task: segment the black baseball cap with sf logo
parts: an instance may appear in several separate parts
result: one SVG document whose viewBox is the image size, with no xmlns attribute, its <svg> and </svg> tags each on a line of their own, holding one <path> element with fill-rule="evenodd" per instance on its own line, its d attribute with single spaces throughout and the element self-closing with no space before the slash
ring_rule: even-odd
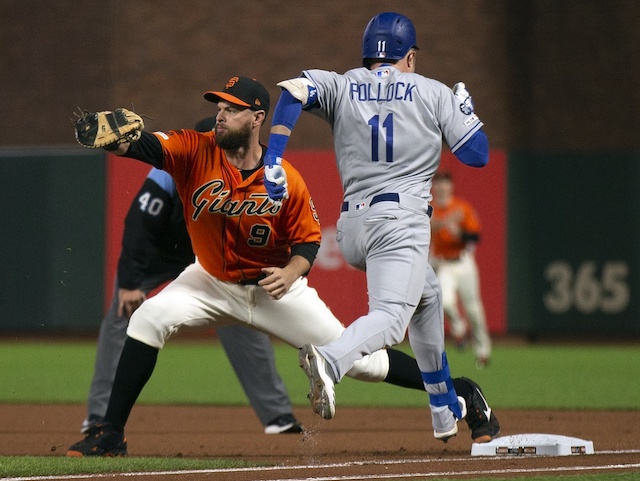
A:
<svg viewBox="0 0 640 481">
<path fill-rule="evenodd" d="M 262 110 L 268 115 L 270 104 L 270 97 L 268 92 L 264 86 L 256 80 L 248 77 L 234 76 L 227 81 L 225 88 L 221 91 L 208 91 L 204 93 L 204 98 L 209 101 L 217 103 L 223 101 L 242 106 L 247 107 L 255 111 Z"/>
</svg>

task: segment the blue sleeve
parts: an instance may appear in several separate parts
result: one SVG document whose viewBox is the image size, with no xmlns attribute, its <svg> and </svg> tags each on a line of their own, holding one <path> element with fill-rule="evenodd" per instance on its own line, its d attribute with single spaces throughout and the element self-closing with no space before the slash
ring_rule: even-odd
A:
<svg viewBox="0 0 640 481">
<path fill-rule="evenodd" d="M 455 155 L 462 163 L 474 167 L 483 167 L 489 162 L 489 152 L 488 139 L 483 130 L 478 130 L 459 148 L 456 150 Z"/>
<path fill-rule="evenodd" d="M 302 111 L 302 103 L 294 97 L 287 89 L 283 89 L 274 110 L 273 116 L 272 125 L 282 125 L 292 130 Z"/>
<path fill-rule="evenodd" d="M 292 95 L 287 89 L 283 89 L 273 112 L 273 118 L 271 121 L 271 126 L 278 125 L 283 125 L 291 131 L 293 127 L 299 119 L 302 112 L 302 103 Z M 281 134 L 271 134 L 269 137 L 269 145 L 265 157 L 264 162 L 266 166 L 273 165 L 277 158 L 282 157 L 289 141 L 289 136 Z"/>
<path fill-rule="evenodd" d="M 152 168 L 147 177 L 147 178 L 151 180 L 160 186 L 170 197 L 174 197 L 176 194 L 176 188 L 175 183 L 172 177 L 166 171 L 155 168 Z"/>
<path fill-rule="evenodd" d="M 302 103 L 298 100 L 287 90 L 283 89 L 280 96 L 273 113 L 272 126 L 278 125 L 282 125 L 292 131 L 302 111 Z M 289 135 L 277 134 L 271 133 L 269 139 L 268 146 L 265 158 L 265 165 L 272 165 L 273 159 L 283 157 L 284 152 L 289 139 Z"/>
</svg>

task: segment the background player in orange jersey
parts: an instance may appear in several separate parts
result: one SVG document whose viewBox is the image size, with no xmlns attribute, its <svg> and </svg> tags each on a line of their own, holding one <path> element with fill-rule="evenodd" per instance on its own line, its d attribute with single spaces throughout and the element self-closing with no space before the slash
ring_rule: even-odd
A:
<svg viewBox="0 0 640 481">
<path fill-rule="evenodd" d="M 305 275 L 311 267 L 320 244 L 321 230 L 313 202 L 302 176 L 287 161 L 281 161 L 288 183 L 281 186 L 289 194 L 286 202 L 273 203 L 269 198 L 263 183 L 265 147 L 259 141 L 260 130 L 269 109 L 269 93 L 258 81 L 245 77 L 232 77 L 222 91 L 208 91 L 203 96 L 218 106 L 214 131 L 204 133 L 188 130 L 149 133 L 142 131 L 137 141 L 113 145 L 110 149 L 116 154 L 139 159 L 171 174 L 183 205 L 183 212 L 196 260 L 157 295 L 143 302 L 131 316 L 105 416 L 83 439 L 69 448 L 67 456 L 120 456 L 128 453 L 124 429 L 134 404 L 154 369 L 158 353 L 167 339 L 183 328 L 208 328 L 234 324 L 244 324 L 278 337 L 297 349 L 309 342 L 322 345 L 338 338 L 346 330 L 307 282 Z M 423 390 L 421 374 L 414 359 L 400 352 L 382 349 L 357 361 L 347 374 L 358 379 L 377 382 L 384 381 Z M 459 403 L 469 406 L 467 421 L 475 442 L 488 442 L 500 430 L 494 415 L 488 420 L 474 407 L 482 402 L 477 385 L 461 379 Z"/>
<path fill-rule="evenodd" d="M 451 175 L 448 171 L 436 172 L 433 180 L 434 212 L 431 222 L 432 229 L 431 248 L 431 260 L 442 288 L 443 307 L 450 323 L 451 333 L 458 347 L 464 349 L 468 334 L 467 325 L 458 308 L 459 299 L 471 327 L 477 368 L 485 367 L 491 357 L 491 341 L 487 327 L 485 313 L 480 293 L 479 276 L 474 254 L 480 233 L 480 224 L 476 211 L 468 202 L 454 195 L 454 183 Z"/>
</svg>

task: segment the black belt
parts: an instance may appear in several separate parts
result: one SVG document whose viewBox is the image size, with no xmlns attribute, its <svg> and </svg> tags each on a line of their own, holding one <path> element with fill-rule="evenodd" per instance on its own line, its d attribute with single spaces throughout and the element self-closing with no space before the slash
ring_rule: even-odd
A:
<svg viewBox="0 0 640 481">
<path fill-rule="evenodd" d="M 245 279 L 238 281 L 238 283 L 245 286 L 248 285 L 258 285 L 258 282 L 263 279 L 266 278 L 266 274 L 261 274 L 261 275 L 255 278 L 249 279 Z"/>
<path fill-rule="evenodd" d="M 384 193 L 373 196 L 369 205 L 371 206 L 377 203 L 385 201 L 400 202 L 399 193 Z M 342 203 L 341 212 L 349 211 L 349 203 L 350 202 L 346 201 Z M 427 211 L 427 216 L 432 217 L 433 209 L 431 205 L 429 205 Z"/>
</svg>

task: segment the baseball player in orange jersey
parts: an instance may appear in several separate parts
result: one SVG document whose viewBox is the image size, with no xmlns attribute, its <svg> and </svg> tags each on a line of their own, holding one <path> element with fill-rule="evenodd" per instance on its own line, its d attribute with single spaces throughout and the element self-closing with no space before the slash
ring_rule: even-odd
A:
<svg viewBox="0 0 640 481">
<path fill-rule="evenodd" d="M 487 364 L 491 355 L 491 341 L 487 327 L 485 313 L 480 294 L 478 270 L 474 255 L 480 232 L 480 223 L 475 209 L 466 201 L 453 195 L 454 188 L 452 176 L 448 171 L 436 172 L 433 180 L 434 212 L 431 221 L 432 230 L 431 247 L 431 260 L 441 284 L 444 310 L 450 322 L 451 333 L 459 348 L 464 348 L 467 336 L 467 326 L 457 305 L 460 299 L 470 325 L 473 337 L 473 346 L 476 358 L 476 365 L 479 369 Z"/>
<path fill-rule="evenodd" d="M 205 328 L 237 323 L 245 324 L 278 337 L 297 349 L 309 342 L 321 345 L 338 338 L 345 329 L 306 281 L 305 275 L 311 267 L 321 240 L 320 225 L 308 190 L 300 174 L 285 160 L 281 166 L 286 170 L 288 199 L 284 204 L 269 201 L 263 182 L 263 160 L 266 149 L 259 141 L 259 133 L 269 108 L 269 93 L 258 81 L 245 77 L 232 77 L 222 91 L 207 91 L 204 98 L 218 105 L 215 131 L 202 133 L 191 130 L 149 133 L 142 131 L 138 141 L 114 145 L 108 149 L 116 154 L 136 158 L 168 172 L 174 180 L 183 205 L 185 218 L 196 260 L 156 296 L 146 301 L 132 314 L 103 423 L 97 424 L 85 438 L 69 448 L 67 456 L 119 456 L 128 454 L 124 428 L 136 400 L 154 370 L 158 353 L 167 339 L 184 327 Z M 383 349 L 366 356 L 354 364 L 346 375 L 363 380 L 390 383 L 423 390 L 421 375 L 414 359 L 401 352 Z M 498 424 L 490 422 L 479 413 L 486 407 L 477 385 L 463 378 L 457 380 L 462 403 L 469 406 L 468 422 L 474 440 L 481 442 L 490 440 Z"/>
</svg>

